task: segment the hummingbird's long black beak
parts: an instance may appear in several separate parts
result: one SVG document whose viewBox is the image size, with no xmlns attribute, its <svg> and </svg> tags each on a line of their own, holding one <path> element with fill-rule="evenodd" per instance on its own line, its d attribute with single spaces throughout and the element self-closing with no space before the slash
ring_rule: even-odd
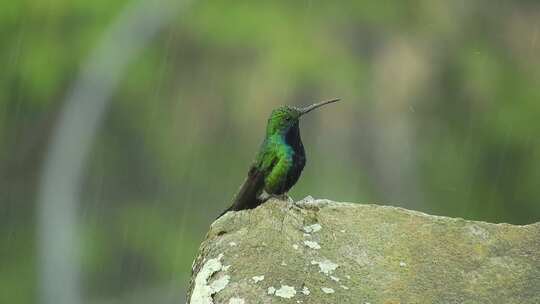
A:
<svg viewBox="0 0 540 304">
<path fill-rule="evenodd" d="M 324 101 L 301 108 L 299 110 L 301 114 L 299 115 L 302 115 L 306 114 L 315 109 L 328 104 L 336 102 L 340 100 L 340 98 L 337 98 L 333 99 Z"/>
</svg>

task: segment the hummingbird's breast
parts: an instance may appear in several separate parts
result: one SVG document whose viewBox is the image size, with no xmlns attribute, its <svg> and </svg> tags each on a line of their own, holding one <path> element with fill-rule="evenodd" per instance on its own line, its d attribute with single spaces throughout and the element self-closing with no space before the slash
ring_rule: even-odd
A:
<svg viewBox="0 0 540 304">
<path fill-rule="evenodd" d="M 268 193 L 278 195 L 287 192 L 298 180 L 305 165 L 305 152 L 300 137 L 298 126 L 294 125 L 285 132 L 280 134 L 276 134 L 265 141 L 265 144 L 271 147 L 267 150 L 272 152 L 280 160 L 272 166 L 270 171 L 266 173 L 264 190 Z"/>
<path fill-rule="evenodd" d="M 300 177 L 306 162 L 305 150 L 300 136 L 299 126 L 296 122 L 288 131 L 285 136 L 285 141 L 292 151 L 292 164 L 288 172 L 287 177 L 285 181 L 284 188 L 283 192 L 287 192 L 290 188 L 294 186 Z"/>
</svg>

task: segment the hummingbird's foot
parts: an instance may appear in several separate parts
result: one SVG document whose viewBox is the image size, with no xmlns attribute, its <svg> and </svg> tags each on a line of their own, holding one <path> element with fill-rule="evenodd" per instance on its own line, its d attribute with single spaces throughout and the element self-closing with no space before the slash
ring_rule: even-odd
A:
<svg viewBox="0 0 540 304">
<path fill-rule="evenodd" d="M 271 198 L 272 198 L 272 195 L 267 193 L 267 192 L 263 190 L 264 191 L 260 194 L 259 199 L 261 203 L 263 203 L 267 201 Z"/>
<path fill-rule="evenodd" d="M 292 199 L 287 193 L 283 193 L 281 194 L 272 194 L 271 197 L 279 200 L 284 201 L 291 202 L 292 200 Z"/>
<path fill-rule="evenodd" d="M 286 193 L 287 194 L 283 194 L 286 196 L 286 200 L 291 204 L 294 204 L 294 199 Z"/>
<path fill-rule="evenodd" d="M 286 193 L 278 194 L 270 194 L 265 191 L 263 191 L 259 197 L 259 199 L 261 202 L 261 204 L 272 198 L 275 199 L 282 201 L 287 202 L 290 204 L 294 204 L 294 200 Z"/>
<path fill-rule="evenodd" d="M 287 193 L 279 194 L 269 194 L 265 191 L 263 191 L 263 192 L 259 197 L 259 198 L 263 203 L 270 199 L 276 199 L 281 201 L 285 201 L 290 203 L 294 203 L 294 201 Z"/>
</svg>

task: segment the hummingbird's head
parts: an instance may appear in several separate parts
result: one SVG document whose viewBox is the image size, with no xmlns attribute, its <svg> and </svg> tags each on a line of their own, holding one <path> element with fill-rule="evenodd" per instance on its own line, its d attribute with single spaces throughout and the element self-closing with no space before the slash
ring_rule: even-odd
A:
<svg viewBox="0 0 540 304">
<path fill-rule="evenodd" d="M 315 109 L 324 105 L 339 101 L 340 99 L 336 98 L 338 99 L 334 99 L 321 102 L 304 107 L 282 106 L 273 110 L 267 124 L 267 135 L 279 133 L 285 134 L 291 128 L 298 125 L 299 119 L 302 115 L 306 114 Z"/>
</svg>

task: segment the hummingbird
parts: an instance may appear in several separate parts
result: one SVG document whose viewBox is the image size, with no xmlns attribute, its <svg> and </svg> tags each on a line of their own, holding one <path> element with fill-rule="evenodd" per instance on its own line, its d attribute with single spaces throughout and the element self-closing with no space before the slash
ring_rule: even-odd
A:
<svg viewBox="0 0 540 304">
<path fill-rule="evenodd" d="M 236 211 L 255 208 L 271 197 L 283 197 L 296 184 L 306 163 L 306 157 L 304 147 L 300 136 L 299 121 L 302 116 L 320 107 L 339 101 L 341 99 L 337 98 L 302 107 L 282 106 L 273 110 L 267 123 L 265 138 L 254 161 L 250 167 L 246 178 L 236 194 L 230 207 L 223 212 L 220 216 L 229 211 Z"/>
</svg>

